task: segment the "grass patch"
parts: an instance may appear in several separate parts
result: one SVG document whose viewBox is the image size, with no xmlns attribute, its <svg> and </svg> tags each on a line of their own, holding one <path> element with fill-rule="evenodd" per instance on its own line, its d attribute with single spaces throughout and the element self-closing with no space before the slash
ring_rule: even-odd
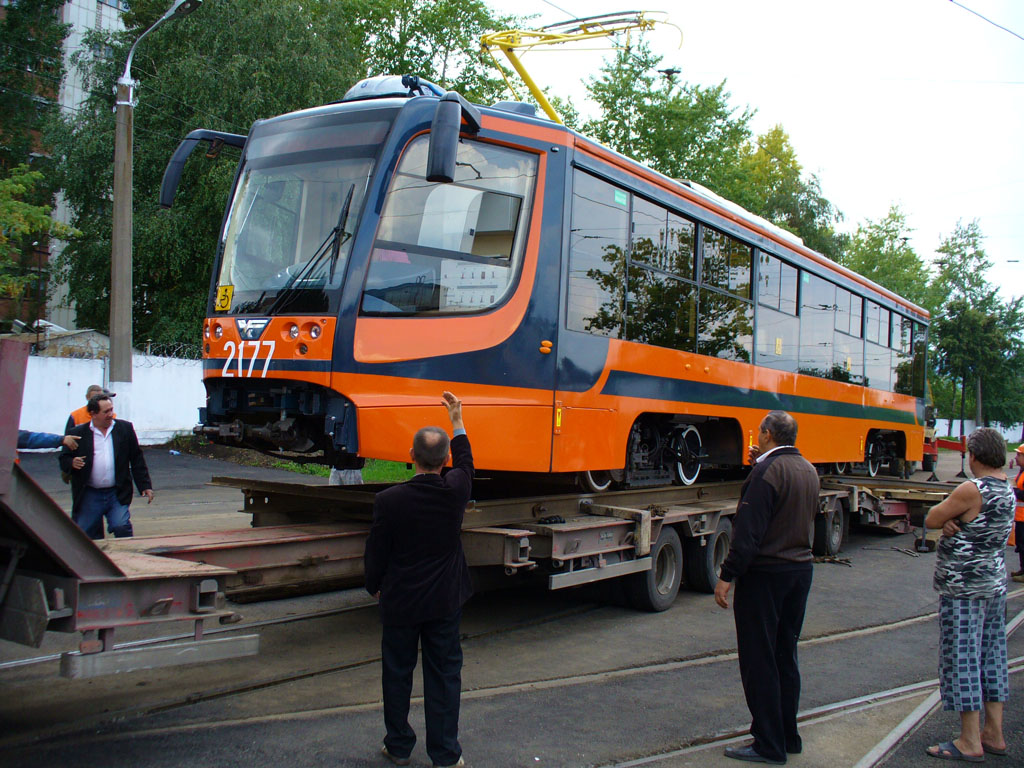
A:
<svg viewBox="0 0 1024 768">
<path fill-rule="evenodd" d="M 404 463 L 380 460 L 368 459 L 363 470 L 363 479 L 365 483 L 396 483 L 403 482 L 414 475 L 414 470 L 406 468 Z M 288 461 L 278 461 L 273 463 L 273 468 L 303 474 L 322 477 L 329 477 L 330 470 L 329 466 L 312 463 L 299 463 Z"/>
</svg>

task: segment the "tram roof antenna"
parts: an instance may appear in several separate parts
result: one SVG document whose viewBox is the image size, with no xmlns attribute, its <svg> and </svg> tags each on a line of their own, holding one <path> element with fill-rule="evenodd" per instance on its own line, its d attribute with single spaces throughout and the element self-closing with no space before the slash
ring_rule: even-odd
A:
<svg viewBox="0 0 1024 768">
<path fill-rule="evenodd" d="M 539 46 L 554 45 L 613 36 L 634 30 L 647 31 L 659 24 L 674 26 L 667 21 L 665 13 L 654 11 L 625 11 L 574 19 L 545 26 L 537 30 L 508 30 L 484 35 L 481 39 L 481 49 L 491 56 L 513 94 L 518 98 L 516 90 L 497 61 L 494 51 L 499 50 L 504 54 L 545 113 L 555 122 L 562 124 L 563 122 L 523 65 L 517 54 L 516 50 L 529 50 Z M 680 30 L 680 47 L 682 35 Z"/>
</svg>

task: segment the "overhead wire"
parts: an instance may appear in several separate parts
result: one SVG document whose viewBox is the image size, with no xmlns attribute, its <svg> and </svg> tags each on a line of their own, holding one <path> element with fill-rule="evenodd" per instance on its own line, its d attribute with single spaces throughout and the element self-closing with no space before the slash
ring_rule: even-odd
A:
<svg viewBox="0 0 1024 768">
<path fill-rule="evenodd" d="M 1024 36 L 1023 36 L 1008 28 L 997 23 L 978 12 L 955 0 L 950 0 L 953 4 L 970 13 L 980 18 L 986 22 L 1024 41 Z"/>
</svg>

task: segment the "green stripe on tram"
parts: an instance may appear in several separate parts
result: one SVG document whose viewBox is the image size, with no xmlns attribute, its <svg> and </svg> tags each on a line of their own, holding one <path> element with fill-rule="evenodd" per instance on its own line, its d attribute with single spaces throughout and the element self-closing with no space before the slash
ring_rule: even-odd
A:
<svg viewBox="0 0 1024 768">
<path fill-rule="evenodd" d="M 807 414 L 898 423 L 913 425 L 917 423 L 915 413 L 897 409 L 840 402 L 819 398 L 784 394 L 624 371 L 612 370 L 600 394 L 689 403 L 704 403 L 717 406 L 752 408 L 762 410 L 782 410 L 795 414 Z"/>
</svg>

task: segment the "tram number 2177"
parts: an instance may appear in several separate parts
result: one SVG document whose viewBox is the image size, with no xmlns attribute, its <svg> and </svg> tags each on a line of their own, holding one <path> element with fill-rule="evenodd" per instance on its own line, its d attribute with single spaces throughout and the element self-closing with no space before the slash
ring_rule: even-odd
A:
<svg viewBox="0 0 1024 768">
<path fill-rule="evenodd" d="M 236 346 L 235 341 L 227 341 L 224 346 L 228 355 L 222 370 L 222 377 L 252 377 L 258 363 L 262 363 L 262 367 L 258 374 L 262 378 L 266 377 L 275 350 L 276 342 L 271 340 L 261 341 L 239 341 Z M 260 359 L 260 351 L 261 347 L 266 349 L 264 357 Z M 246 347 L 249 351 L 248 364 L 246 364 Z"/>
</svg>

